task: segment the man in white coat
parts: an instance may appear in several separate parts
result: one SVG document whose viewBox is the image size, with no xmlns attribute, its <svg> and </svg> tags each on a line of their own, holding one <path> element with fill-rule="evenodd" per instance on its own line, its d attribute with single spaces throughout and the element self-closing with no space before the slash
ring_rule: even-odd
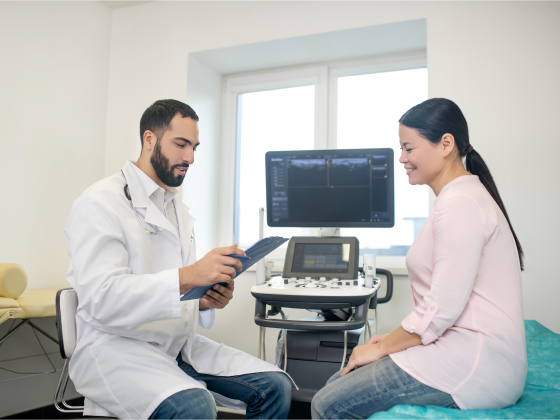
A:
<svg viewBox="0 0 560 420">
<path fill-rule="evenodd" d="M 181 185 L 198 146 L 198 115 L 187 105 L 174 99 L 154 102 L 143 114 L 140 124 L 142 151 L 138 162 L 127 161 L 121 171 L 89 187 L 74 203 L 65 230 L 66 240 L 71 262 L 67 278 L 78 294 L 79 304 L 77 316 L 77 346 L 70 363 L 70 376 L 79 392 L 86 398 L 84 414 L 140 419 L 153 418 L 216 418 L 215 402 L 209 391 L 246 404 L 247 418 L 286 418 L 290 407 L 292 384 L 286 374 L 272 365 L 245 353 L 196 334 L 197 325 L 210 329 L 214 319 L 214 311 L 225 307 L 233 296 L 235 271 L 231 266 L 241 267 L 240 261 L 229 254 L 245 254 L 235 245 L 214 249 L 197 262 L 195 254 L 194 218 L 189 215 L 187 207 L 176 198 L 176 188 Z M 201 298 L 181 301 L 180 296 L 197 286 L 210 285 L 224 281 L 228 286 L 216 285 Z"/>
</svg>

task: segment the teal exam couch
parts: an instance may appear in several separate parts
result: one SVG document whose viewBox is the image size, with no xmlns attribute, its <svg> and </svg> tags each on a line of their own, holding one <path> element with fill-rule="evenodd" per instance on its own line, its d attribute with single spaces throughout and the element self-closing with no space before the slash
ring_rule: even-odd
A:
<svg viewBox="0 0 560 420">
<path fill-rule="evenodd" d="M 527 351 L 528 361 L 528 374 L 523 394 L 515 405 L 504 409 L 478 410 L 463 410 L 444 408 L 432 406 L 423 407 L 407 405 L 396 406 L 388 411 L 376 413 L 368 419 L 560 419 L 560 334 L 556 334 L 535 321 L 525 321 Z"/>
</svg>

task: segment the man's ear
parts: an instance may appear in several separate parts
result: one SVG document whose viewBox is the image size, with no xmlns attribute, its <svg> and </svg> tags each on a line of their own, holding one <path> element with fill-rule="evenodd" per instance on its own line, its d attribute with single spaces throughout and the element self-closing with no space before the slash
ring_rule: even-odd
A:
<svg viewBox="0 0 560 420">
<path fill-rule="evenodd" d="M 447 134 L 444 134 L 440 143 L 440 146 L 442 150 L 443 156 L 446 157 L 450 155 L 455 149 L 456 145 L 455 140 L 453 135 L 449 133 L 445 133 Z"/>
<path fill-rule="evenodd" d="M 152 151 L 157 141 L 157 137 L 152 131 L 148 130 L 146 130 L 143 135 L 143 149 L 146 149 L 146 151 Z"/>
</svg>

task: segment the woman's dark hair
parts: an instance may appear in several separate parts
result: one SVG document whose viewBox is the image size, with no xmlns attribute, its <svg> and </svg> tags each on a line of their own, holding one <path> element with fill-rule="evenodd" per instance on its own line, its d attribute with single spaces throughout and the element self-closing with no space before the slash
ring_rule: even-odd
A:
<svg viewBox="0 0 560 420">
<path fill-rule="evenodd" d="M 434 98 L 425 101 L 413 107 L 399 119 L 399 123 L 405 126 L 416 130 L 420 135 L 434 144 L 438 144 L 444 135 L 448 133 L 454 136 L 460 158 L 466 157 L 466 170 L 477 176 L 500 208 L 506 219 L 513 235 L 518 252 L 521 270 L 524 271 L 523 251 L 520 243 L 515 233 L 493 178 L 487 166 L 481 156 L 472 147 L 470 143 L 467 122 L 459 107 L 453 101 L 443 98 Z"/>
<path fill-rule="evenodd" d="M 179 113 L 184 118 L 188 117 L 198 122 L 199 118 L 193 109 L 188 105 L 179 101 L 171 99 L 159 100 L 155 102 L 148 108 L 144 112 L 140 121 L 140 133 L 142 148 L 143 146 L 143 134 L 148 130 L 153 132 L 159 139 L 163 134 L 168 129 L 172 119 Z"/>
</svg>

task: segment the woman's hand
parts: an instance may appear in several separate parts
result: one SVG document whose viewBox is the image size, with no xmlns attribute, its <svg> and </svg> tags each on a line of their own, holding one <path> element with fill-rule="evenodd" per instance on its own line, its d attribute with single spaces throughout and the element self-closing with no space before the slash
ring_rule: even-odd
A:
<svg viewBox="0 0 560 420">
<path fill-rule="evenodd" d="M 389 334 L 384 334 L 380 335 L 375 335 L 370 338 L 367 343 L 368 344 L 376 344 L 380 342 L 385 339 L 388 335 Z"/>
<path fill-rule="evenodd" d="M 356 367 L 363 366 L 374 362 L 388 355 L 382 351 L 379 341 L 375 344 L 369 344 L 369 341 L 368 344 L 362 345 L 354 348 L 348 363 L 341 376 L 343 376 L 350 372 Z M 374 336 L 377 337 L 383 337 L 380 341 L 387 336 Z"/>
</svg>

